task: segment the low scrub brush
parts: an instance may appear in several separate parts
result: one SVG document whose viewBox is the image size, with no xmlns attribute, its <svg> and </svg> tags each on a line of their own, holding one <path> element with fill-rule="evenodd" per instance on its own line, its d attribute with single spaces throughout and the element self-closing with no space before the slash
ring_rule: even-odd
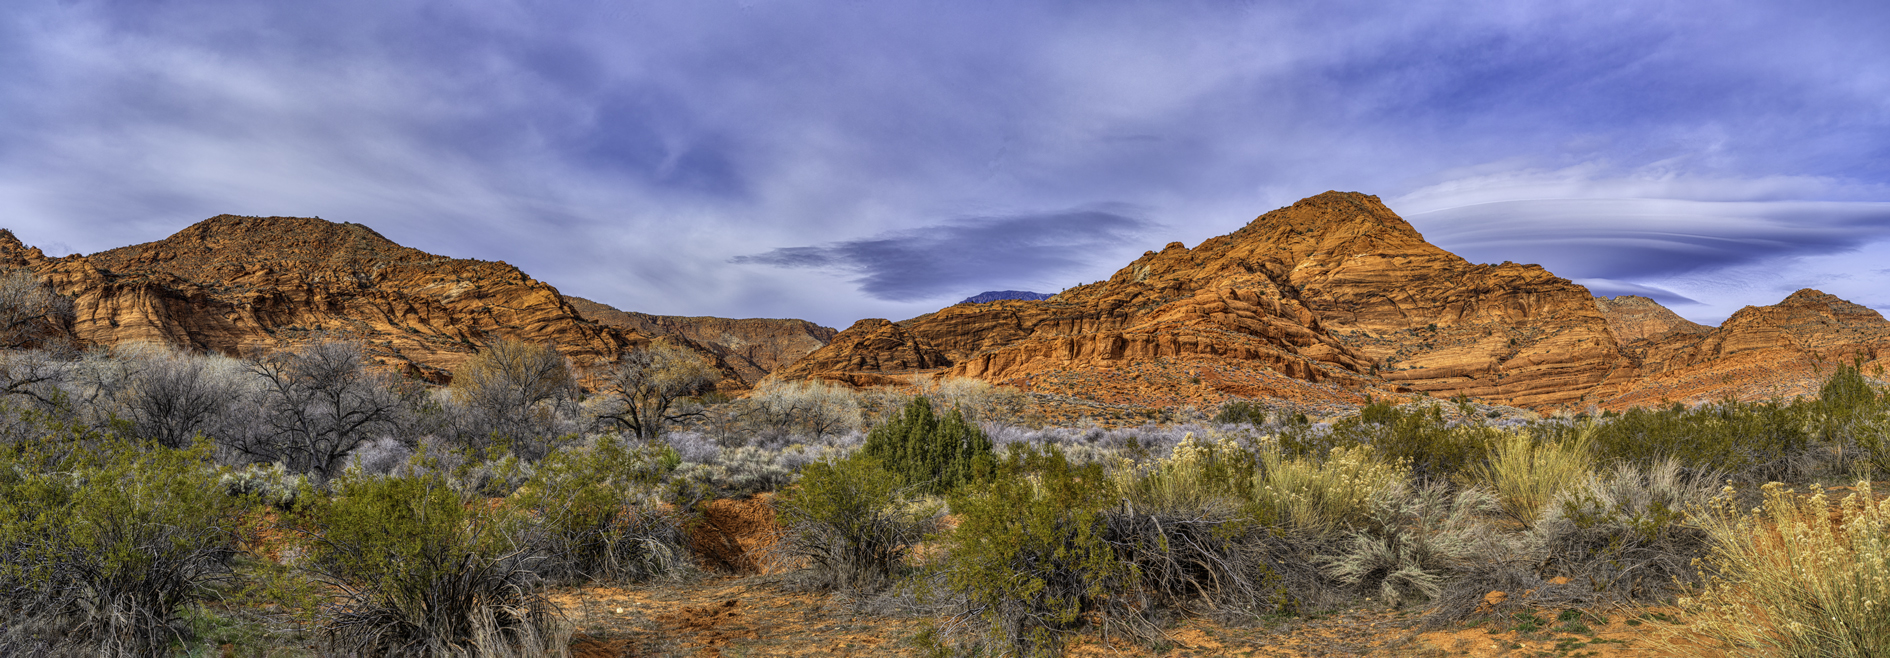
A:
<svg viewBox="0 0 1890 658">
<path fill-rule="evenodd" d="M 229 564 L 238 551 L 237 520 L 251 504 L 247 498 L 227 496 L 208 463 L 209 446 L 183 450 L 104 441 L 102 450 L 81 449 L 54 456 L 18 446 L 0 450 L 0 567 L 0 654 L 138 656 L 163 654 L 171 644 L 186 640 L 182 616 L 232 574 Z"/>
<path fill-rule="evenodd" d="M 1334 447 L 1323 462 L 1308 457 L 1286 458 L 1272 452 L 1263 452 L 1263 468 L 1254 478 L 1254 499 L 1264 516 L 1289 526 L 1321 535 L 1328 535 L 1364 525 L 1371 519 L 1375 498 L 1404 484 L 1409 471 L 1403 462 L 1389 463 L 1377 459 L 1370 448 L 1362 446 L 1346 447 Z"/>
<path fill-rule="evenodd" d="M 569 643 L 569 628 L 542 593 L 543 578 L 532 568 L 541 555 L 538 542 L 524 537 L 525 525 L 502 506 L 464 497 L 438 475 L 400 477 L 356 477 L 337 480 L 332 497 L 305 492 L 308 503 L 298 509 L 296 521 L 314 544 L 304 568 L 334 593 L 322 616 L 323 626 L 335 650 L 352 655 L 429 656 L 517 656 L 564 655 Z"/>
<path fill-rule="evenodd" d="M 1863 481 L 1834 508 L 1823 489 L 1804 496 L 1775 482 L 1764 487 L 1762 505 L 1746 513 L 1725 503 L 1705 526 L 1715 543 L 1711 556 L 1704 561 L 1715 574 L 1692 596 L 1681 599 L 1681 606 L 1697 614 L 1691 629 L 1722 642 L 1730 655 L 1855 658 L 1890 655 L 1890 544 L 1890 499 L 1875 500 L 1870 482 Z"/>
<path fill-rule="evenodd" d="M 1586 432 L 1579 432 L 1569 440 L 1537 443 L 1529 435 L 1519 432 L 1508 432 L 1493 447 L 1488 463 L 1471 468 L 1474 478 L 1494 489 L 1504 511 L 1523 523 L 1533 525 L 1541 516 L 1545 508 L 1562 492 L 1584 481 L 1592 469 Z"/>
<path fill-rule="evenodd" d="M 1714 474 L 1690 474 L 1671 458 L 1647 467 L 1623 464 L 1567 490 L 1551 504 L 1533 532 L 1546 556 L 1541 566 L 1545 574 L 1565 577 L 1593 591 L 1601 599 L 1623 602 L 1656 602 L 1669 600 L 1678 584 L 1698 581 L 1693 561 L 1705 555 L 1711 541 L 1693 513 L 1711 504 L 1717 493 Z"/>
</svg>

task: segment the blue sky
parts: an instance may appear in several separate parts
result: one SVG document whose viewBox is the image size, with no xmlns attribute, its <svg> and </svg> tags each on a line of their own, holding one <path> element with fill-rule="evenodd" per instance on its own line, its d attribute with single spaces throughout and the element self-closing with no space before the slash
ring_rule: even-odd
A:
<svg viewBox="0 0 1890 658">
<path fill-rule="evenodd" d="M 312 216 L 368 224 L 399 243 L 450 256 L 504 260 L 568 292 L 632 310 L 668 314 L 806 318 L 841 328 L 862 317 L 909 318 L 984 290 L 1056 290 L 1105 277 L 1146 250 L 1226 233 L 1266 211 L 1332 188 L 1377 194 L 1437 244 L 1480 262 L 1537 262 L 1602 294 L 1644 293 L 1703 323 L 1810 286 L 1880 309 L 1890 308 L 1890 7 L 1890 3 L 1715 0 L 1413 2 L 719 2 L 307 2 L 14 0 L 0 17 L 0 224 L 53 254 L 87 253 L 160 238 L 215 213 Z"/>
</svg>

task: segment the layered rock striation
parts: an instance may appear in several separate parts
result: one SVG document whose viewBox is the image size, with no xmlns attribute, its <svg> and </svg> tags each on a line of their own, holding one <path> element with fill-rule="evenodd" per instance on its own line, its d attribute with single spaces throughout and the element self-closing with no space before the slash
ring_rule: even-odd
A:
<svg viewBox="0 0 1890 658">
<path fill-rule="evenodd" d="M 437 382 L 491 339 L 505 338 L 552 344 L 582 368 L 614 360 L 628 349 L 650 342 L 651 334 L 599 324 L 586 318 L 556 289 L 503 262 L 447 258 L 396 244 L 364 225 L 309 218 L 218 216 L 199 222 L 163 240 L 82 256 L 48 258 L 7 235 L 0 239 L 0 260 L 33 270 L 74 301 L 73 337 L 82 344 L 106 346 L 143 341 L 235 355 L 290 347 L 323 335 L 361 341 L 375 359 Z M 740 379 L 710 351 L 681 338 L 680 342 L 716 360 L 738 385 Z"/>
<path fill-rule="evenodd" d="M 1300 383 L 1271 380 L 1268 388 L 1333 384 L 1326 394 L 1356 397 L 1365 386 L 1453 395 L 1461 393 L 1515 404 L 1542 405 L 1574 403 L 1588 390 L 1619 376 L 1626 361 L 1587 290 L 1531 264 L 1476 265 L 1430 244 L 1373 196 L 1331 191 L 1261 216 L 1239 230 L 1190 249 L 1177 242 L 1147 253 L 1103 282 L 1079 286 L 1042 301 L 1007 301 L 955 306 L 898 324 L 952 361 L 950 374 L 1020 385 L 1075 372 L 1090 371 L 1102 397 L 1134 398 L 1111 394 L 1104 371 L 1130 364 L 1173 372 L 1142 387 L 1182 392 L 1166 397 L 1209 403 L 1233 393 L 1234 386 L 1195 392 L 1208 385 L 1260 369 Z M 820 355 L 841 372 L 862 359 Z"/>
<path fill-rule="evenodd" d="M 1801 291 L 1774 307 L 1748 308 L 1715 329 L 1692 323 L 1645 297 L 1594 298 L 1587 289 L 1533 264 L 1473 264 L 1430 243 L 1374 196 L 1330 191 L 1263 215 L 1240 229 L 1190 249 L 1177 242 L 1143 255 L 1106 281 L 1079 286 L 1045 300 L 961 304 L 898 323 L 864 321 L 781 374 L 842 379 L 853 373 L 885 373 L 886 349 L 911 354 L 936 349 L 944 362 L 897 358 L 907 376 L 968 376 L 1039 391 L 1120 404 L 1212 404 L 1232 396 L 1357 401 L 1363 396 L 1413 392 L 1440 397 L 1466 395 L 1489 402 L 1537 408 L 1575 408 L 1800 391 L 1813 376 L 1795 378 L 1788 363 L 1814 374 L 1855 353 L 1875 362 L 1890 343 L 1883 320 L 1872 310 L 1814 291 Z"/>
</svg>

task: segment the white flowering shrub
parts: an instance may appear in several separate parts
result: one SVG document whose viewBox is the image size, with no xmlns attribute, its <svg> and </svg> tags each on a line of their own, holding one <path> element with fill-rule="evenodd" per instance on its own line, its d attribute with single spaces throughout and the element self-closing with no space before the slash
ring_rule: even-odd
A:
<svg viewBox="0 0 1890 658">
<path fill-rule="evenodd" d="M 1402 487 L 1408 475 L 1408 466 L 1402 462 L 1385 462 L 1378 459 L 1368 446 L 1334 447 L 1325 460 L 1283 457 L 1274 451 L 1262 451 L 1262 470 L 1252 478 L 1255 502 L 1278 522 L 1320 534 L 1327 534 L 1361 526 L 1369 521 L 1375 498 Z"/>
<path fill-rule="evenodd" d="M 1732 509 L 1731 496 L 1724 497 L 1719 514 L 1705 524 L 1716 545 L 1705 563 L 1715 573 L 1695 595 L 1680 599 L 1681 607 L 1697 615 L 1692 630 L 1721 641 L 1731 656 L 1857 657 L 1890 655 L 1890 555 L 1890 499 L 1876 500 L 1869 480 L 1864 480 L 1833 509 L 1826 491 L 1816 488 L 1807 497 L 1776 482 L 1763 486 L 1763 504 L 1748 512 Z"/>
</svg>

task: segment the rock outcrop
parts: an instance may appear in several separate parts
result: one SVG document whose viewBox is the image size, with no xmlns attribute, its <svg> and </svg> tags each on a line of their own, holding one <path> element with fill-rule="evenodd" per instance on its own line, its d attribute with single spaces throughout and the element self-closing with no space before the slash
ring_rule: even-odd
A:
<svg viewBox="0 0 1890 658">
<path fill-rule="evenodd" d="M 1717 327 L 1704 333 L 1678 332 L 1628 346 L 1628 354 L 1639 363 L 1640 376 L 1601 403 L 1610 408 L 1678 402 L 1710 401 L 1730 397 L 1746 401 L 1814 394 L 1833 367 L 1862 361 L 1867 371 L 1874 371 L 1890 358 L 1890 323 L 1874 310 L 1813 289 L 1801 289 L 1773 306 L 1746 306 Z"/>
<path fill-rule="evenodd" d="M 863 319 L 837 334 L 827 345 L 809 354 L 790 366 L 775 371 L 774 376 L 784 380 L 819 378 L 861 386 L 901 383 L 905 375 L 950 366 L 951 362 L 943 352 L 912 334 L 903 326 L 881 319 Z"/>
<path fill-rule="evenodd" d="M 1607 321 L 1610 330 L 1623 345 L 1661 338 L 1671 333 L 1678 332 L 1693 336 L 1699 336 L 1710 332 L 1712 328 L 1685 319 L 1650 298 L 1633 295 L 1625 295 L 1614 297 L 1595 297 L 1596 307 Z"/>
<path fill-rule="evenodd" d="M 1239 230 L 1189 249 L 1179 242 L 1147 253 L 1106 281 L 1075 287 L 1044 301 L 1006 301 L 956 306 L 898 323 L 925 345 L 935 347 L 955 364 L 947 373 L 1037 389 L 1046 381 L 1074 382 L 1055 391 L 1125 403 L 1211 404 L 1243 390 L 1356 399 L 1374 385 L 1380 392 L 1412 389 L 1438 395 L 1467 394 L 1505 403 L 1539 406 L 1576 403 L 1600 384 L 1633 374 L 1588 290 L 1533 265 L 1479 265 L 1431 245 L 1375 197 L 1332 191 L 1263 215 Z M 839 373 L 869 359 L 861 356 L 823 359 Z M 1111 383 L 1110 371 L 1141 372 L 1141 384 Z M 1266 381 L 1234 382 L 1264 372 Z"/>
<path fill-rule="evenodd" d="M 361 341 L 375 359 L 437 382 L 493 337 L 553 344 L 582 368 L 616 359 L 626 350 L 649 342 L 647 333 L 607 326 L 584 318 L 556 289 L 505 263 L 442 257 L 396 244 L 363 225 L 304 218 L 221 215 L 193 225 L 164 240 L 89 255 L 50 258 L 13 240 L 0 240 L 0 261 L 30 268 L 74 301 L 73 337 L 82 344 L 108 346 L 141 340 L 233 355 L 293 346 L 321 334 Z M 678 340 L 717 361 L 737 387 L 740 379 L 708 349 Z"/>
<path fill-rule="evenodd" d="M 678 336 L 686 338 L 718 355 L 735 370 L 745 385 L 752 387 L 778 368 L 794 363 L 810 353 L 828 344 L 838 332 L 834 329 L 799 319 L 734 319 L 702 316 L 696 317 L 654 315 L 622 310 L 579 297 L 566 298 L 586 318 L 648 336 Z"/>
</svg>

